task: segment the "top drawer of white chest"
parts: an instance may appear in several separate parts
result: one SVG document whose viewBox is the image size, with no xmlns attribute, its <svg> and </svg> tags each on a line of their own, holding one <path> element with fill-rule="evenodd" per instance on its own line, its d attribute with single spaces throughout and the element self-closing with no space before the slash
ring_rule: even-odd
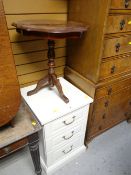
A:
<svg viewBox="0 0 131 175">
<path fill-rule="evenodd" d="M 56 136 L 58 132 L 63 132 L 63 130 L 66 134 L 66 131 L 70 130 L 72 128 L 77 125 L 78 126 L 82 124 L 83 122 L 86 123 L 87 121 L 88 112 L 89 106 L 86 106 L 82 108 L 73 112 L 62 117 L 54 121 L 49 123 L 44 126 L 45 137 L 47 138 L 51 137 L 51 136 L 56 134 Z"/>
</svg>

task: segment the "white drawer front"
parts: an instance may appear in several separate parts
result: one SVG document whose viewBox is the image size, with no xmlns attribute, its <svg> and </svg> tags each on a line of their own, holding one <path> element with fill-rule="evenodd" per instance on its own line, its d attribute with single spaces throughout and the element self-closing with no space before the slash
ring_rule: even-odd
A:
<svg viewBox="0 0 131 175">
<path fill-rule="evenodd" d="M 58 150 L 52 151 L 48 153 L 47 154 L 47 166 L 51 166 L 52 164 L 61 159 L 62 159 L 67 156 L 80 147 L 84 144 L 83 137 L 79 136 L 74 142 L 69 142 L 71 143 L 67 145 L 63 147 L 62 147 Z"/>
<path fill-rule="evenodd" d="M 75 123 L 80 123 L 77 121 L 82 120 L 84 120 L 85 117 L 87 121 L 87 119 L 89 106 L 86 106 L 82 108 L 71 113 L 56 120 L 50 123 L 45 125 L 44 127 L 45 137 L 47 139 L 52 136 L 55 135 L 56 135 L 57 131 L 58 132 L 60 131 L 58 130 L 65 129 L 65 131 L 69 130 L 71 128 L 77 124 Z"/>
<path fill-rule="evenodd" d="M 82 125 L 79 125 L 70 129 L 71 130 L 65 130 L 61 133 L 58 135 L 51 137 L 45 141 L 46 143 L 46 152 L 53 151 L 51 150 L 56 150 L 57 147 L 61 147 L 68 144 L 73 141 L 77 139 L 80 135 L 84 138 L 85 136 L 85 129 L 86 123 L 85 121 L 80 124 Z"/>
</svg>

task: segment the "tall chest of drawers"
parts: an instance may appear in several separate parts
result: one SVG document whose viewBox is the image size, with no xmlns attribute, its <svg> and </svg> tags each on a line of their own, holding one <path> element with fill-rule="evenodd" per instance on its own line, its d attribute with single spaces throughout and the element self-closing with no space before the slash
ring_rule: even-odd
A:
<svg viewBox="0 0 131 175">
<path fill-rule="evenodd" d="M 80 0 L 73 0 L 69 2 L 69 13 L 68 20 L 80 21 L 90 25 L 89 31 L 86 34 L 81 41 L 68 41 L 68 49 L 67 66 L 65 72 L 65 77 L 88 94 L 94 98 L 94 103 L 91 105 L 88 123 L 86 138 L 87 142 L 99 134 L 121 122 L 127 119 L 131 119 L 131 1 L 129 0 Z"/>
<path fill-rule="evenodd" d="M 45 88 L 36 94 L 32 96 L 27 96 L 27 92 L 34 88 L 35 85 L 23 88 L 21 90 L 22 95 L 27 103 L 30 107 L 40 122 L 43 127 L 43 129 L 40 134 L 41 162 L 44 170 L 47 174 L 51 174 L 56 169 L 70 160 L 80 153 L 84 151 L 85 149 L 84 143 L 86 127 L 88 115 L 89 105 L 94 100 L 88 96 L 77 88 L 75 87 L 63 78 L 60 78 L 60 81 L 63 87 L 64 94 L 69 98 L 69 103 L 66 104 L 59 96 L 57 89 L 54 87 L 52 91 L 47 88 Z"/>
</svg>

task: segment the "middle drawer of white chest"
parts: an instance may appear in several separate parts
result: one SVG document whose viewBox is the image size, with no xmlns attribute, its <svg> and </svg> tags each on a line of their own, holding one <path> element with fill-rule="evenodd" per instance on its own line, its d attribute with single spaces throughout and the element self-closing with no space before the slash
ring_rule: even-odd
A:
<svg viewBox="0 0 131 175">
<path fill-rule="evenodd" d="M 46 148 L 46 152 L 49 152 L 53 150 L 54 151 L 59 147 L 61 147 L 68 144 L 76 139 L 77 139 L 81 134 L 84 139 L 85 130 L 85 126 L 83 125 L 84 123 L 82 122 L 81 124 L 75 127 L 65 131 L 65 130 L 60 133 L 59 134 L 59 135 L 54 136 L 49 138 L 49 139 L 46 140 L 45 144 Z"/>
</svg>

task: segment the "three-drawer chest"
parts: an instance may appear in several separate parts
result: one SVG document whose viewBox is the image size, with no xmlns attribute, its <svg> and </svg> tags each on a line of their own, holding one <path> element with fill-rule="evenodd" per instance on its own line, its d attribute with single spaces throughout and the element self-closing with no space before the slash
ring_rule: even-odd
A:
<svg viewBox="0 0 131 175">
<path fill-rule="evenodd" d="M 131 1 L 129 0 L 80 0 L 82 1 L 77 0 L 73 1 L 69 1 L 69 13 L 68 19 L 73 20 L 78 22 L 82 22 L 90 26 L 88 31 L 82 39 L 78 41 L 68 41 L 68 50 L 67 65 L 65 73 L 65 77 L 89 95 L 94 98 L 94 102 L 91 106 L 89 112 L 89 117 L 86 138 L 87 142 L 99 134 L 110 128 L 123 121 L 131 118 Z"/>
<path fill-rule="evenodd" d="M 64 93 L 69 99 L 69 103 L 66 104 L 60 97 L 56 87 L 53 87 L 51 91 L 48 87 L 44 88 L 36 94 L 31 96 L 27 96 L 27 92 L 34 88 L 35 84 L 21 89 L 22 96 L 33 112 L 38 119 L 43 128 L 42 132 L 40 132 L 40 142 L 41 158 L 41 162 L 42 166 L 47 174 L 52 173 L 56 169 L 70 160 L 85 150 L 84 142 L 85 136 L 86 127 L 88 116 L 89 105 L 93 102 L 92 98 L 91 98 L 70 83 L 62 77 L 59 79 L 62 85 Z"/>
</svg>

